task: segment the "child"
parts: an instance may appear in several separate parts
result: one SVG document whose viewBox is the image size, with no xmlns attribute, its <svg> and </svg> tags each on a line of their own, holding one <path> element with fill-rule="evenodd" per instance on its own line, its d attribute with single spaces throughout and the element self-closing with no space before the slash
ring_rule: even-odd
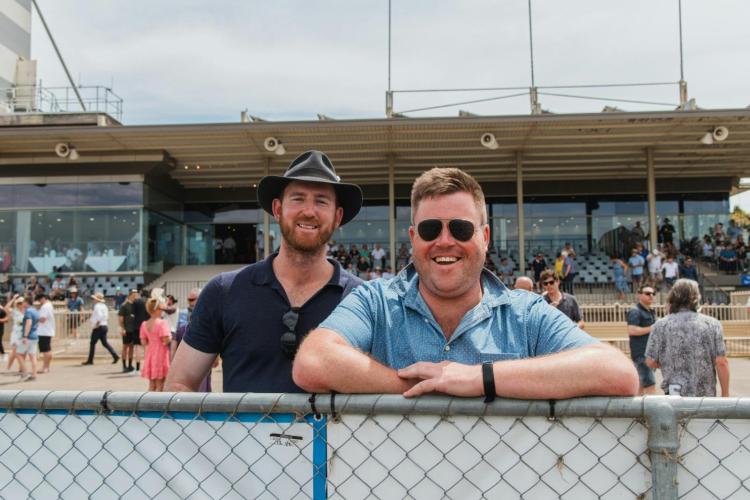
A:
<svg viewBox="0 0 750 500">
<path fill-rule="evenodd" d="M 169 346 L 171 339 L 169 323 L 161 317 L 162 310 L 158 298 L 150 298 L 145 305 L 151 319 L 142 323 L 140 329 L 140 338 L 146 352 L 141 373 L 143 377 L 149 380 L 149 391 L 163 392 L 164 383 L 170 365 L 169 352 Z"/>
</svg>

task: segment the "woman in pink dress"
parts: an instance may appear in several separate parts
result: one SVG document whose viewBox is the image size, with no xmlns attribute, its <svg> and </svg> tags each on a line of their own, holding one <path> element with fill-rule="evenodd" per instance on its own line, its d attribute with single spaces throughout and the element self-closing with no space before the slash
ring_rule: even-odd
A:
<svg viewBox="0 0 750 500">
<path fill-rule="evenodd" d="M 145 348 L 145 357 L 141 373 L 143 377 L 149 380 L 149 391 L 161 392 L 170 366 L 169 353 L 169 348 L 171 337 L 169 323 L 160 317 L 162 312 L 158 299 L 152 298 L 147 301 L 146 306 L 150 319 L 141 324 L 139 335 L 142 343 Z"/>
</svg>

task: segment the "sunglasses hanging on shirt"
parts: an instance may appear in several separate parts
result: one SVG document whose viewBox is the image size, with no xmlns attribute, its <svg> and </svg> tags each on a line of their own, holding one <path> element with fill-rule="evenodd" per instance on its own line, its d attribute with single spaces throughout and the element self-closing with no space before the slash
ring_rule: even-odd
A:
<svg viewBox="0 0 750 500">
<path fill-rule="evenodd" d="M 298 347 L 298 338 L 296 333 L 296 329 L 299 318 L 299 308 L 293 307 L 282 316 L 282 322 L 286 330 L 281 337 L 280 341 L 281 345 L 281 350 L 288 359 L 293 360 L 296 354 Z"/>
</svg>

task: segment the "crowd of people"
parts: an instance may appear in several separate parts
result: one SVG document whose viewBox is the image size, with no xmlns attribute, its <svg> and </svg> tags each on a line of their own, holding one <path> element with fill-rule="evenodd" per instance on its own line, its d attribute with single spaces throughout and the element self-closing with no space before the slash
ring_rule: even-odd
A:
<svg viewBox="0 0 750 500">
<path fill-rule="evenodd" d="M 62 264 L 55 267 L 54 272 L 81 272 L 87 270 L 86 257 L 95 257 L 120 255 L 125 256 L 124 264 L 126 270 L 134 270 L 138 268 L 140 256 L 140 243 L 136 237 L 128 241 L 110 243 L 88 242 L 82 250 L 78 245 L 64 241 L 59 238 L 44 241 L 40 243 L 33 239 L 29 239 L 28 258 L 40 257 L 61 258 Z M 13 258 L 13 253 L 11 247 L 5 246 L 0 249 L 0 273 L 21 272 L 32 271 L 33 269 L 19 269 Z"/>
<path fill-rule="evenodd" d="M 92 294 L 93 307 L 88 322 L 91 331 L 87 359 L 81 364 L 90 365 L 94 364 L 96 346 L 99 342 L 111 354 L 113 365 L 122 360 L 122 372 L 141 376 L 149 380 L 148 391 L 162 391 L 169 368 L 169 364 L 185 332 L 200 291 L 196 287 L 187 296 L 188 306 L 178 310 L 176 297 L 164 294 L 160 288 L 153 291 L 132 289 L 121 301 L 114 301 L 113 305 L 117 311 L 119 332 L 122 338 L 122 350 L 119 355 L 107 340 L 109 329 L 109 300 L 100 293 Z M 55 310 L 49 294 L 36 288 L 31 292 L 0 298 L 0 354 L 7 363 L 6 370 L 11 371 L 16 363 L 20 378 L 24 381 L 36 380 L 38 373 L 49 373 L 52 359 L 52 338 L 56 335 Z M 67 327 L 72 337 L 77 337 L 79 328 L 83 328 L 83 301 L 78 295 L 76 287 L 72 287 L 65 303 Z M 10 326 L 10 353 L 5 353 L 2 341 L 6 325 Z M 207 392 L 211 390 L 209 374 L 201 387 Z M 41 355 L 41 369 L 38 369 L 37 354 Z"/>
<path fill-rule="evenodd" d="M 504 257 L 496 267 L 489 258 L 490 234 L 483 191 L 475 179 L 457 168 L 435 168 L 421 174 L 414 183 L 411 196 L 413 223 L 409 230 L 411 249 L 401 244 L 396 263 L 401 272 L 392 275 L 381 244 L 344 247 L 331 241 L 334 230 L 353 219 L 363 204 L 360 187 L 341 182 L 328 158 L 319 151 L 308 151 L 295 159 L 283 176 L 266 175 L 257 186 L 259 205 L 278 221 L 281 234 L 278 250 L 272 257 L 212 278 L 203 291 L 191 290 L 187 308 L 179 311 L 175 298 L 158 291 L 132 290 L 115 305 L 124 348 L 118 354 L 108 342 L 108 299 L 94 293 L 89 354 L 83 365 L 94 363 L 96 344 L 100 342 L 125 373 L 139 373 L 149 381 L 149 391 L 210 391 L 210 372 L 221 356 L 224 392 L 287 392 L 402 393 L 406 398 L 436 392 L 457 396 L 483 396 L 488 403 L 497 396 L 526 399 L 558 399 L 589 395 L 626 396 L 644 392 L 653 385 L 650 369 L 661 368 L 668 394 L 715 396 L 717 372 L 723 397 L 729 395 L 728 372 L 720 323 L 697 313 L 700 295 L 696 281 L 682 278 L 672 250 L 673 227 L 660 228 L 660 247 L 643 257 L 638 242 L 629 260 L 618 264 L 637 286 L 640 308 L 628 316 L 632 358 L 588 335 L 572 287 L 577 272 L 575 249 L 568 243 L 549 265 L 539 253 L 530 264 L 534 277 L 516 276 L 512 262 Z M 38 312 L 24 295 L 14 297 L 3 312 L 13 320 L 15 354 L 21 372 L 27 380 L 26 359 L 31 361 L 32 378 L 36 369 L 35 352 L 49 294 L 36 283 Z M 656 322 L 649 301 L 662 281 L 669 288 L 670 315 Z M 79 311 L 82 303 L 75 290 L 68 290 L 67 309 Z M 684 341 L 701 343 L 686 358 Z M 669 333 L 681 328 L 691 333 L 682 336 Z"/>
</svg>

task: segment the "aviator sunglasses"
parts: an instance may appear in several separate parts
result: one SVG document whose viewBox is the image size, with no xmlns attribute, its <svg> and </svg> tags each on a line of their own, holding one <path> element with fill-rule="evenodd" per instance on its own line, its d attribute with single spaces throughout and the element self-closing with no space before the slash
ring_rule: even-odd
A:
<svg viewBox="0 0 750 500">
<path fill-rule="evenodd" d="M 473 236 L 476 230 L 474 224 L 469 221 L 461 219 L 426 219 L 417 224 L 417 232 L 422 240 L 429 242 L 434 240 L 439 237 L 443 229 L 443 223 L 446 222 L 450 233 L 455 240 L 463 242 L 469 241 Z"/>
<path fill-rule="evenodd" d="M 284 354 L 288 359 L 293 360 L 296 354 L 298 346 L 298 338 L 296 333 L 296 329 L 299 318 L 299 307 L 293 307 L 282 316 L 282 322 L 286 329 L 280 339 L 281 349 Z"/>
</svg>

